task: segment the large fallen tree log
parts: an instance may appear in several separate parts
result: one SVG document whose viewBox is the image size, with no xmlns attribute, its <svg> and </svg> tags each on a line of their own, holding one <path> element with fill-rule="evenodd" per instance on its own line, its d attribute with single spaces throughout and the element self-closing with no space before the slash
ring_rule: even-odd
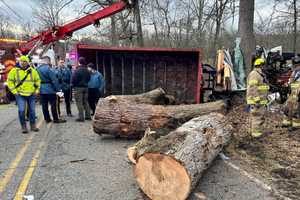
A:
<svg viewBox="0 0 300 200">
<path fill-rule="evenodd" d="M 136 179 L 140 187 L 147 196 L 153 200 L 183 200 L 187 198 L 192 190 L 196 185 L 203 173 L 210 165 L 215 158 L 230 139 L 232 129 L 222 114 L 213 113 L 211 114 L 192 119 L 174 131 L 165 136 L 155 139 L 155 132 L 147 131 L 143 139 L 128 151 L 130 159 L 137 160 L 134 171 Z"/>
<path fill-rule="evenodd" d="M 133 104 L 143 104 L 162 105 L 170 105 L 175 103 L 175 99 L 173 96 L 167 95 L 165 91 L 161 88 L 158 88 L 151 91 L 144 93 L 136 95 L 125 95 L 111 96 L 106 98 L 117 98 L 119 102 L 120 101 L 127 101 L 132 103 Z"/>
<path fill-rule="evenodd" d="M 213 112 L 224 111 L 225 103 L 221 101 L 211 103 L 188 105 L 166 106 L 143 104 L 136 104 L 126 100 L 115 96 L 114 96 L 99 100 L 93 121 L 93 128 L 95 133 L 100 134 L 107 134 L 116 136 L 133 137 L 142 137 L 147 127 L 154 130 L 160 135 L 164 135 L 175 129 L 187 121 L 195 117 Z"/>
</svg>

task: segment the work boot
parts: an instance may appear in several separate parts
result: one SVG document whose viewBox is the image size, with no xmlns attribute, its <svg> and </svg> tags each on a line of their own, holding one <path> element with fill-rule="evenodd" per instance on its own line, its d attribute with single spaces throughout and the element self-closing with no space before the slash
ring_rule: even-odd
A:
<svg viewBox="0 0 300 200">
<path fill-rule="evenodd" d="M 47 119 L 49 120 L 45 120 L 47 124 L 52 122 L 52 119 Z"/>
<path fill-rule="evenodd" d="M 22 125 L 22 132 L 23 134 L 27 134 L 29 132 L 26 125 Z"/>
<path fill-rule="evenodd" d="M 39 130 L 39 128 L 37 128 L 36 124 L 31 124 L 30 126 L 30 130 L 34 132 L 38 132 Z"/>
</svg>

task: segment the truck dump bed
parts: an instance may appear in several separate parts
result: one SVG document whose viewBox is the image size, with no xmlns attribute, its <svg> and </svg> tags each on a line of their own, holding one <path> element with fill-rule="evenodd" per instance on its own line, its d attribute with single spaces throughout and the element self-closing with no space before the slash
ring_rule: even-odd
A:
<svg viewBox="0 0 300 200">
<path fill-rule="evenodd" d="M 182 103 L 199 103 L 200 101 L 202 72 L 201 59 L 201 49 L 169 49 L 165 48 L 161 49 L 155 48 L 124 48 L 114 47 L 116 48 L 77 44 L 77 58 L 82 56 L 86 58 L 88 62 L 92 62 L 96 65 L 98 70 L 102 73 L 106 81 L 105 95 L 125 95 L 142 93 L 158 87 L 161 87 L 166 90 L 168 94 L 173 95 Z"/>
</svg>

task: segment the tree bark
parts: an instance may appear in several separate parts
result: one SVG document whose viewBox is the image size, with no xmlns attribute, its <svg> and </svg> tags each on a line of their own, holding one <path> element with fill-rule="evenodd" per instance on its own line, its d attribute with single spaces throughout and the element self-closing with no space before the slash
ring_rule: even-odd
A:
<svg viewBox="0 0 300 200">
<path fill-rule="evenodd" d="M 136 23 L 137 33 L 137 43 L 139 47 L 144 47 L 144 43 L 143 32 L 141 19 L 140 10 L 139 0 L 137 0 L 135 1 L 134 10 L 134 14 Z"/>
<path fill-rule="evenodd" d="M 149 127 L 157 131 L 159 135 L 164 135 L 170 131 L 175 129 L 187 121 L 195 117 L 212 112 L 224 111 L 225 105 L 224 101 L 195 105 L 164 106 L 158 105 L 138 104 L 125 98 L 109 97 L 99 101 L 97 107 L 93 123 L 94 132 L 98 134 L 105 134 L 128 137 L 139 137 L 143 136 L 145 130 Z"/>
<path fill-rule="evenodd" d="M 123 101 L 130 102 L 133 104 L 143 104 L 162 105 L 168 105 L 173 104 L 175 103 L 175 99 L 173 96 L 167 95 L 165 91 L 161 88 L 158 88 L 151 91 L 144 93 L 136 95 L 127 95 L 111 96 L 106 98 L 111 99 L 109 100 L 116 98 L 117 101 Z"/>
<path fill-rule="evenodd" d="M 293 22 L 294 29 L 293 44 L 293 51 L 296 57 L 297 54 L 297 34 L 298 30 L 297 32 L 298 19 L 298 15 L 297 0 L 295 0 L 293 1 L 294 17 L 294 24 Z"/>
<path fill-rule="evenodd" d="M 111 38 L 111 42 L 113 46 L 118 46 L 118 40 L 117 33 L 116 18 L 115 16 L 112 16 L 110 17 L 111 21 L 111 36 L 112 34 Z"/>
<path fill-rule="evenodd" d="M 135 156 L 137 163 L 134 169 L 134 173 L 137 181 L 140 187 L 149 198 L 155 200 L 183 200 L 187 199 L 190 193 L 197 184 L 204 171 L 207 169 L 215 158 L 229 141 L 231 136 L 231 132 L 232 128 L 226 120 L 225 116 L 215 113 L 192 119 L 174 131 L 165 136 L 156 139 L 153 137 L 154 133 L 148 130 L 145 134 L 144 138 L 134 146 Z"/>
<path fill-rule="evenodd" d="M 203 35 L 202 22 L 203 18 L 204 6 L 204 0 L 198 0 L 198 7 L 199 5 L 198 12 L 198 28 L 197 26 L 198 34 L 198 39 L 199 47 L 202 47 Z"/>
<path fill-rule="evenodd" d="M 254 5 L 255 1 L 253 0 L 240 0 L 239 21 L 239 37 L 241 37 L 241 46 L 244 57 L 246 67 L 246 71 L 247 75 L 250 73 L 252 66 L 252 54 L 255 49 L 255 37 L 253 32 L 254 16 Z"/>
</svg>

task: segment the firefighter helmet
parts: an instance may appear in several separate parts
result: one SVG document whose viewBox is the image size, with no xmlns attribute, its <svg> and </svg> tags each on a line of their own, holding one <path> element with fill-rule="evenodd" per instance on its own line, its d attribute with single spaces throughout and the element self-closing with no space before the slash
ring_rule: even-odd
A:
<svg viewBox="0 0 300 200">
<path fill-rule="evenodd" d="M 258 66 L 264 65 L 265 64 L 265 60 L 261 58 L 259 58 L 255 60 L 254 65 L 255 66 L 257 67 Z"/>
</svg>

